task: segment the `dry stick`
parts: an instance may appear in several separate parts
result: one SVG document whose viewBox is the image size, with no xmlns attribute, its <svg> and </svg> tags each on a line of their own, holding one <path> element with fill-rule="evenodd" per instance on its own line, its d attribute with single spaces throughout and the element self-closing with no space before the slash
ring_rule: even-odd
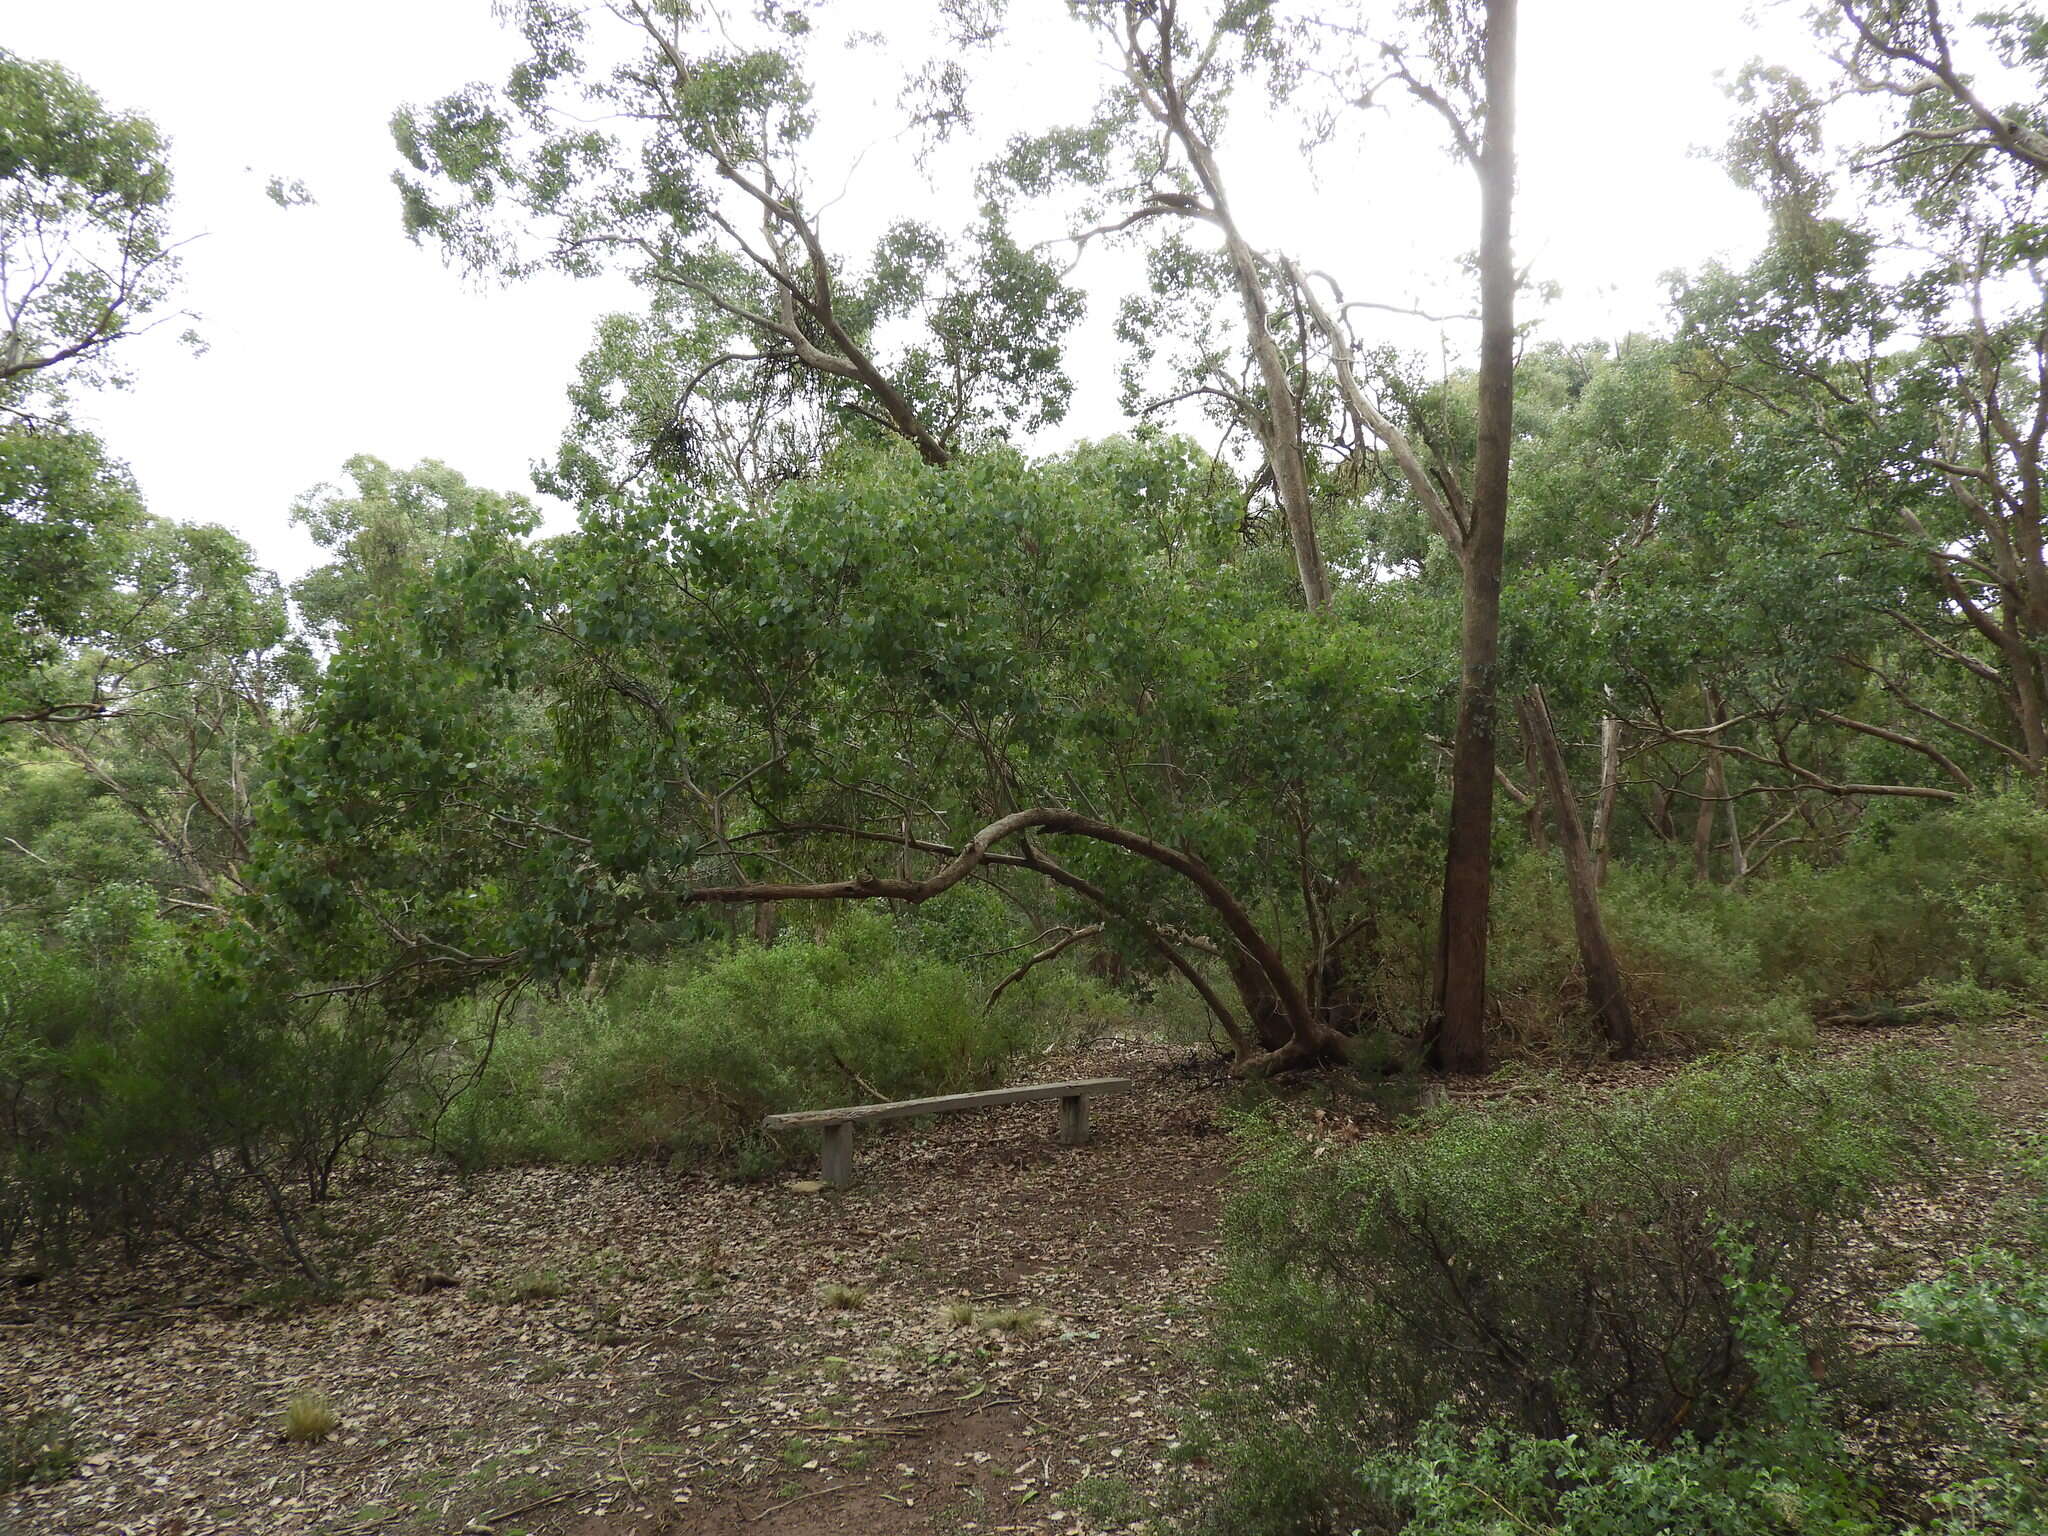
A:
<svg viewBox="0 0 2048 1536">
<path fill-rule="evenodd" d="M 954 1404 L 938 1407 L 887 1414 L 883 1416 L 884 1421 L 924 1417 L 954 1412 L 971 1400 L 962 1400 Z M 969 1412 L 980 1412 L 992 1407 L 1020 1406 L 1020 1400 L 999 1398 L 975 1402 Z"/>
<path fill-rule="evenodd" d="M 757 1523 L 772 1514 L 801 1502 L 829 1493 L 843 1491 L 861 1485 L 850 1483 L 816 1489 L 764 1509 L 758 1514 L 744 1516 L 749 1523 Z M 743 1516 L 745 1512 L 742 1506 Z"/>
<path fill-rule="evenodd" d="M 843 1425 L 827 1424 L 803 1424 L 796 1427 L 800 1430 L 807 1432 L 854 1436 L 866 1436 L 875 1435 L 908 1438 L 916 1438 L 926 1432 L 920 1428 L 893 1428 L 877 1425 Z"/>
<path fill-rule="evenodd" d="M 625 1459 L 623 1444 L 623 1433 L 619 1433 L 615 1447 L 615 1459 L 628 1488 L 635 1500 L 644 1503 L 645 1501 Z"/>
<path fill-rule="evenodd" d="M 513 1518 L 562 1501 L 601 1490 L 604 1484 L 600 1483 L 571 1489 L 513 1508 L 480 1517 L 474 1523 L 486 1526 L 494 1525 Z"/>
</svg>

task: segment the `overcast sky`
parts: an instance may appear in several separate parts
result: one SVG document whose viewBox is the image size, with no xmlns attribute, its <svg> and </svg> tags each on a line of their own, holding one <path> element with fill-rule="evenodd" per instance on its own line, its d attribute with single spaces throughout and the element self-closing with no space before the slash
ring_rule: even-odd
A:
<svg viewBox="0 0 2048 1536">
<path fill-rule="evenodd" d="M 180 230 L 196 236 L 186 255 L 184 298 L 209 346 L 200 357 L 183 352 L 166 329 L 128 344 L 134 390 L 86 403 L 113 451 L 129 460 L 154 511 L 234 527 L 283 575 L 298 575 L 317 553 L 286 520 L 290 501 L 360 451 L 403 465 L 434 456 L 493 488 L 527 490 L 529 464 L 550 452 L 567 417 L 563 392 L 598 314 L 634 304 L 623 284 L 545 278 L 508 288 L 475 284 L 406 240 L 399 227 L 387 122 L 398 103 L 428 100 L 472 79 L 499 79 L 516 53 L 485 0 L 354 0 L 349 6 L 280 4 L 275 0 L 79 0 L 31 5 L 14 0 L 0 29 L 0 46 L 65 63 L 114 106 L 149 114 L 171 138 Z M 1663 272 L 1753 252 L 1763 228 L 1756 206 L 1699 153 L 1721 143 L 1730 112 L 1717 77 L 1760 49 L 1757 25 L 1740 0 L 1523 0 L 1518 256 L 1563 293 L 1542 315 L 1543 334 L 1569 340 L 1661 325 Z M 1254 239 L 1341 275 L 1351 296 L 1442 299 L 1455 257 L 1473 245 L 1477 206 L 1470 183 L 1406 117 L 1377 128 L 1357 156 L 1323 161 L 1311 185 L 1287 134 L 1244 121 L 1224 147 L 1238 212 Z M 990 129 L 1069 118 L 1093 99 L 1098 69 L 1058 0 L 1012 0 L 1027 29 L 988 100 Z M 1062 438 L 1118 429 L 1106 298 L 1075 353 L 1080 393 Z M 921 214 L 934 193 L 906 169 L 863 163 L 862 206 Z M 262 192 L 271 174 L 304 180 L 316 206 L 280 210 Z M 840 0 L 836 9 L 877 27 L 900 13 L 888 0 Z"/>
</svg>

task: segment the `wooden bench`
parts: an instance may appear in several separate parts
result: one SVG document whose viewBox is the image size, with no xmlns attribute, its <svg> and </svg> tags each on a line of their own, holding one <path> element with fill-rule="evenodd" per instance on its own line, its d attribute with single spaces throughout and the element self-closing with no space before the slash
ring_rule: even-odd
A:
<svg viewBox="0 0 2048 1536">
<path fill-rule="evenodd" d="M 852 1133 L 854 1124 L 948 1113 L 1056 1098 L 1061 1101 L 1058 1139 L 1065 1146 L 1086 1143 L 1091 1133 L 1089 1101 L 1093 1097 L 1130 1091 L 1134 1084 L 1128 1079 L 1107 1078 L 1021 1086 L 903 1101 L 773 1115 L 766 1117 L 762 1125 L 769 1131 L 818 1127 L 823 1135 L 822 1169 L 824 1179 L 836 1188 L 846 1188 L 852 1182 Z"/>
</svg>

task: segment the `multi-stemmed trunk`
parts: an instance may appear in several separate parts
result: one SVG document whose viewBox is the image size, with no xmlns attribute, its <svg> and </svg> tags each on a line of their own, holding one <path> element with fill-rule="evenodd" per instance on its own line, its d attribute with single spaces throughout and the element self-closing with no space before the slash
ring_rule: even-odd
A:
<svg viewBox="0 0 2048 1536">
<path fill-rule="evenodd" d="M 1587 990 L 1587 1007 L 1600 1022 L 1611 1052 L 1619 1058 L 1633 1055 L 1636 1045 L 1635 1027 L 1620 968 L 1606 932 L 1599 899 L 1597 863 L 1578 808 L 1562 752 L 1542 689 L 1532 688 L 1518 704 L 1523 733 L 1541 773 L 1543 797 L 1548 800 L 1554 816 L 1559 846 L 1565 865 L 1571 909 Z"/>
</svg>

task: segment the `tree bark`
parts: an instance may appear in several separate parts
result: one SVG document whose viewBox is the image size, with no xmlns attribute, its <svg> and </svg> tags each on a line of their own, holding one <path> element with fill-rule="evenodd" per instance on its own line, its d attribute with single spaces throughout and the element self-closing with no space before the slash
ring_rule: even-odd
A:
<svg viewBox="0 0 2048 1536">
<path fill-rule="evenodd" d="M 1219 229 L 1239 297 L 1249 344 L 1267 396 L 1263 420 L 1253 420 L 1271 469 L 1306 606 L 1312 611 L 1328 608 L 1333 592 L 1315 528 L 1298 398 L 1284 356 L 1273 334 L 1265 280 L 1255 253 L 1238 228 L 1214 151 L 1195 119 L 1174 65 L 1178 18 L 1171 6 L 1161 9 L 1133 4 L 1125 6 L 1120 39 L 1126 75 L 1147 112 L 1179 143 L 1208 201 L 1207 209 L 1186 211 L 1209 219 Z M 1155 27 L 1156 48 L 1146 47 L 1140 29 L 1146 19 Z"/>
<path fill-rule="evenodd" d="M 1703 885 L 1711 880 L 1714 823 L 1726 792 L 1726 778 L 1723 753 L 1718 749 L 1718 734 L 1711 734 L 1706 738 L 1708 750 L 1702 788 L 1702 796 L 1695 821 L 1694 844 L 1695 882 Z M 1717 727 L 1725 723 L 1726 715 L 1717 689 L 1710 685 L 1705 690 L 1710 726 Z"/>
<path fill-rule="evenodd" d="M 1596 806 L 1592 838 L 1596 881 L 1603 886 L 1608 873 L 1613 826 L 1620 781 L 1622 723 L 1619 717 L 1609 714 L 1602 717 L 1599 791 Z"/>
<path fill-rule="evenodd" d="M 1525 765 L 1531 790 L 1525 814 L 1527 831 L 1532 850 L 1540 856 L 1548 851 L 1545 833 L 1544 799 L 1539 787 L 1542 781 L 1542 766 L 1538 758 L 1538 750 L 1533 736 L 1524 731 Z"/>
<path fill-rule="evenodd" d="M 1576 935 L 1587 986 L 1588 1007 L 1600 1022 L 1612 1055 L 1625 1059 L 1636 1052 L 1636 1032 L 1620 969 L 1606 931 L 1600 905 L 1597 870 L 1542 689 L 1534 687 L 1519 703 L 1521 725 L 1542 767 L 1545 788 L 1553 810 L 1559 846 L 1564 859 Z"/>
<path fill-rule="evenodd" d="M 1748 861 L 1742 837 L 1739 811 L 1735 798 L 1726 795 L 1726 776 L 1724 768 L 1722 775 L 1723 801 L 1728 826 L 1730 857 L 1730 875 L 1731 883 L 1742 880 L 1748 874 Z"/>
<path fill-rule="evenodd" d="M 1723 776 L 1721 755 L 1709 746 L 1701 798 L 1695 821 L 1694 842 L 1694 878 L 1697 883 L 1705 884 L 1710 881 L 1714 823 L 1723 791 Z"/>
<path fill-rule="evenodd" d="M 1430 1053 L 1433 1063 L 1449 1073 L 1481 1073 L 1488 1065 L 1485 1016 L 1491 875 L 1490 856 L 1496 740 L 1499 617 L 1512 429 L 1515 336 L 1512 219 L 1515 180 L 1514 95 L 1517 0 L 1487 0 L 1484 42 L 1485 121 L 1478 168 L 1482 205 L 1480 249 L 1481 329 L 1478 386 L 1477 450 L 1462 582 L 1461 675 L 1457 726 L 1453 743 L 1451 806 L 1436 973 L 1436 1017 Z"/>
</svg>

